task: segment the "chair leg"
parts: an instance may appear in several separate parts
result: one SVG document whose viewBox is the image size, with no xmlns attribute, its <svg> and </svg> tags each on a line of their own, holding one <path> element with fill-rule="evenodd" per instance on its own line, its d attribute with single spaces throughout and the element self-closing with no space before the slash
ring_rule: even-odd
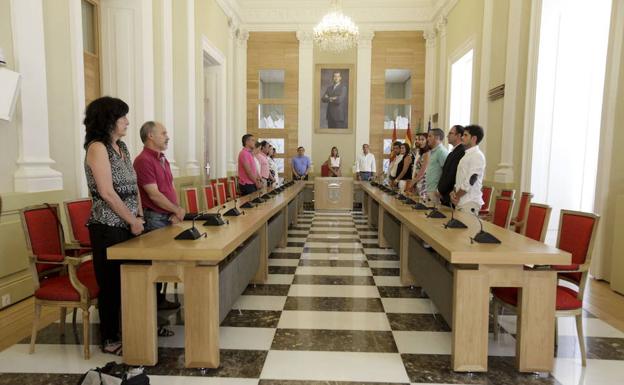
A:
<svg viewBox="0 0 624 385">
<path fill-rule="evenodd" d="M 554 340 L 555 356 L 557 356 L 558 342 L 558 319 L 559 318 L 555 317 L 554 334 Z"/>
<path fill-rule="evenodd" d="M 61 307 L 60 310 L 60 323 L 59 321 L 60 335 L 63 336 L 64 336 L 65 332 L 65 326 L 66 322 L 65 322 L 67 314 L 67 308 L 65 307 Z"/>
<path fill-rule="evenodd" d="M 35 312 L 34 316 L 33 323 L 31 338 L 29 352 L 29 354 L 33 354 L 35 349 L 35 344 L 37 335 L 38 327 L 39 322 L 41 314 L 41 305 L 36 303 L 35 306 Z"/>
<path fill-rule="evenodd" d="M 82 309 L 83 332 L 83 339 L 84 359 L 86 360 L 90 359 L 90 316 L 89 309 Z"/>
<path fill-rule="evenodd" d="M 499 319 L 500 305 L 496 299 L 494 299 L 493 304 L 493 308 L 494 328 L 493 333 L 495 341 L 496 340 L 498 340 L 499 336 Z"/>
<path fill-rule="evenodd" d="M 586 365 L 586 355 L 585 342 L 584 338 L 583 329 L 582 314 L 580 314 L 575 316 L 576 321 L 577 335 L 578 337 L 581 354 L 582 362 L 582 366 L 585 367 Z"/>
<path fill-rule="evenodd" d="M 72 327 L 74 330 L 76 326 L 76 322 L 77 316 L 78 308 L 74 308 L 73 310 L 72 321 Z"/>
</svg>

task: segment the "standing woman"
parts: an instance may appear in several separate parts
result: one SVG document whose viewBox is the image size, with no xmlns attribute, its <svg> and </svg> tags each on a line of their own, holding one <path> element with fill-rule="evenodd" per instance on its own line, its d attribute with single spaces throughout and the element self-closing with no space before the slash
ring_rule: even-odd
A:
<svg viewBox="0 0 624 385">
<path fill-rule="evenodd" d="M 427 198 L 426 191 L 425 177 L 429 159 L 429 151 L 430 149 L 427 143 L 427 134 L 419 133 L 416 138 L 416 141 L 418 149 L 418 156 L 414 164 L 412 181 L 413 191 L 423 200 Z"/>
<path fill-rule="evenodd" d="M 331 150 L 330 155 L 327 161 L 327 165 L 329 169 L 331 175 L 329 176 L 336 177 L 340 177 L 341 175 L 341 165 L 339 153 L 337 147 L 333 146 Z"/>
<path fill-rule="evenodd" d="M 93 262 L 97 281 L 99 288 L 98 305 L 103 353 L 122 355 L 120 337 L 121 290 L 120 275 L 120 260 L 107 260 L 106 249 L 142 233 L 144 229 L 144 224 L 137 183 L 137 179 L 129 152 L 121 138 L 126 135 L 128 124 L 127 114 L 129 110 L 128 105 L 120 99 L 109 97 L 102 97 L 91 102 L 87 108 L 84 122 L 86 133 L 84 146 L 86 151 L 85 170 L 88 187 L 93 202 L 90 217 L 87 223 L 93 251 Z"/>
<path fill-rule="evenodd" d="M 277 163 L 275 160 L 276 148 L 271 145 L 269 149 L 269 157 L 268 157 L 270 172 L 273 178 L 273 183 L 272 187 L 274 188 L 278 186 L 279 184 L 279 168 Z"/>
<path fill-rule="evenodd" d="M 397 167 L 398 173 L 397 177 L 395 180 L 395 185 L 398 184 L 399 189 L 400 193 L 404 193 L 408 181 L 410 181 L 412 177 L 413 162 L 413 158 L 409 144 L 405 143 L 401 143 L 400 149 L 400 153 L 402 157 Z"/>
</svg>

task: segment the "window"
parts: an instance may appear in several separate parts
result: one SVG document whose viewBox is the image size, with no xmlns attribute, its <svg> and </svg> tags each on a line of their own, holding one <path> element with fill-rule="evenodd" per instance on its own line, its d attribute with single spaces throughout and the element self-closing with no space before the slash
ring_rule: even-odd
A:
<svg viewBox="0 0 624 385">
<path fill-rule="evenodd" d="M 472 78 L 473 68 L 473 56 L 474 50 L 472 49 L 451 65 L 449 122 L 449 128 L 456 124 L 465 125 L 469 125 L 471 122 Z"/>
<path fill-rule="evenodd" d="M 259 128 L 264 129 L 284 129 L 284 109 L 283 105 L 267 104 L 258 104 L 258 116 Z"/>
<path fill-rule="evenodd" d="M 402 104 L 390 104 L 384 106 L 384 129 L 389 129 L 391 130 L 395 128 L 400 129 L 407 129 L 409 124 L 411 123 L 411 106 Z"/>
<path fill-rule="evenodd" d="M 275 158 L 274 160 L 276 163 L 278 167 L 278 172 L 280 173 L 284 173 L 285 158 Z"/>
<path fill-rule="evenodd" d="M 96 21 L 97 13 L 96 6 L 90 2 L 86 0 L 82 0 L 82 20 L 83 42 L 83 50 L 88 53 L 93 54 L 97 54 L 96 49 L 97 45 L 96 41 L 97 33 L 96 34 L 97 19 Z"/>
<path fill-rule="evenodd" d="M 390 154 L 392 150 L 392 146 L 393 142 L 392 139 L 384 139 L 384 143 L 383 152 L 384 155 L 388 155 Z M 398 142 L 404 143 L 405 139 L 397 139 Z"/>
<path fill-rule="evenodd" d="M 284 94 L 285 70 L 259 70 L 259 99 L 279 99 L 284 98 Z"/>
<path fill-rule="evenodd" d="M 388 172 L 388 171 L 390 160 L 388 158 L 384 158 L 386 159 L 383 159 L 383 171 L 386 175 Z"/>
<path fill-rule="evenodd" d="M 264 141 L 266 141 L 270 143 L 276 150 L 276 154 L 284 154 L 285 152 L 285 139 L 281 138 L 259 138 L 258 140 L 259 142 Z"/>
</svg>

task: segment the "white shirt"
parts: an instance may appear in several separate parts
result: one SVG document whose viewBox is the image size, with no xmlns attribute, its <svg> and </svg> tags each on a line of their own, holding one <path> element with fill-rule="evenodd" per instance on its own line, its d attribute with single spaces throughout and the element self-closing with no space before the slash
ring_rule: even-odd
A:
<svg viewBox="0 0 624 385">
<path fill-rule="evenodd" d="M 256 166 L 257 171 L 257 175 L 261 175 L 261 166 L 260 162 L 255 155 L 254 158 Z"/>
<path fill-rule="evenodd" d="M 375 158 L 373 154 L 369 152 L 368 154 L 363 154 L 359 155 L 356 164 L 356 172 L 369 172 L 376 173 L 376 165 Z"/>
<path fill-rule="evenodd" d="M 456 177 L 455 191 L 462 190 L 466 192 L 460 199 L 458 203 L 458 208 L 468 203 L 477 204 L 479 207 L 483 205 L 482 193 L 481 191 L 486 163 L 484 154 L 482 153 L 477 145 L 466 150 L 464 155 L 459 162 Z M 472 186 L 470 183 L 470 179 L 473 174 L 477 174 L 477 180 Z"/>
<path fill-rule="evenodd" d="M 394 178 L 395 177 L 397 176 L 398 166 L 398 165 L 401 161 L 403 157 L 403 155 L 402 154 L 398 154 L 390 165 L 389 170 L 389 175 Z"/>
<path fill-rule="evenodd" d="M 339 168 L 340 166 L 340 157 L 330 157 L 330 167 L 334 168 Z"/>
</svg>

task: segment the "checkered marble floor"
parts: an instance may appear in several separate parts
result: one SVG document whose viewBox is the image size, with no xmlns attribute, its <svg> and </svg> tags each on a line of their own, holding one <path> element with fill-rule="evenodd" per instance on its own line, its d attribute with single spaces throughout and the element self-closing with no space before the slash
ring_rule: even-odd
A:
<svg viewBox="0 0 624 385">
<path fill-rule="evenodd" d="M 325 213 L 306 211 L 299 218 L 299 223 L 289 230 L 287 247 L 275 250 L 269 259 L 269 279 L 267 284 L 249 286 L 222 323 L 220 332 L 221 368 L 203 371 L 183 368 L 184 322 L 181 311 L 159 313 L 159 323 L 169 323 L 176 336 L 159 339 L 159 364 L 146 369 L 152 384 L 269 384 L 289 385 L 387 383 L 414 384 L 523 384 L 604 385 L 624 383 L 624 334 L 588 313 L 584 321 L 588 356 L 587 368 L 581 368 L 574 319 L 560 319 L 557 357 L 553 374 L 545 376 L 517 373 L 514 367 L 516 318 L 513 314 L 500 316 L 500 325 L 504 331 L 497 340 L 490 336 L 489 373 L 461 374 L 450 371 L 451 329 L 436 312 L 435 306 L 419 288 L 409 288 L 400 286 L 398 256 L 391 250 L 378 248 L 377 232 L 367 226 L 366 218 L 360 213 Z M 116 357 L 100 353 L 96 314 L 93 321 L 92 360 L 82 360 L 80 325 L 75 332 L 68 321 L 65 336 L 61 337 L 58 324 L 47 327 L 39 334 L 36 353 L 28 356 L 28 339 L 0 353 L 0 384 L 75 384 L 80 374 L 92 367 L 101 366 Z M 183 286 L 174 291 L 173 285 L 169 285 L 169 299 L 184 302 Z"/>
</svg>

